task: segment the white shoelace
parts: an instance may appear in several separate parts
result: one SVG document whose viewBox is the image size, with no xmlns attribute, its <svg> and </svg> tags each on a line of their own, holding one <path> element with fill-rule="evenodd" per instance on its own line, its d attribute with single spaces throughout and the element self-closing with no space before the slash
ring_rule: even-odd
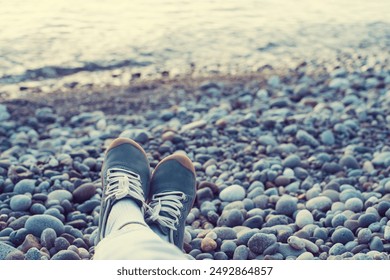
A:
<svg viewBox="0 0 390 280">
<path fill-rule="evenodd" d="M 105 191 L 105 201 L 108 202 L 113 198 L 116 200 L 129 196 L 139 201 L 144 202 L 144 195 L 142 187 L 141 180 L 139 175 L 133 172 L 124 169 L 118 168 L 112 168 L 107 171 L 107 185 Z"/>
<path fill-rule="evenodd" d="M 166 193 L 155 194 L 152 199 L 152 200 L 148 207 L 147 205 L 146 212 L 148 216 L 146 220 L 148 222 L 152 221 L 158 223 L 162 226 L 170 229 L 175 230 L 181 216 L 181 210 L 183 207 L 182 201 L 186 199 L 186 195 L 182 192 L 164 192 Z M 167 215 L 161 215 L 161 213 L 165 213 Z"/>
</svg>

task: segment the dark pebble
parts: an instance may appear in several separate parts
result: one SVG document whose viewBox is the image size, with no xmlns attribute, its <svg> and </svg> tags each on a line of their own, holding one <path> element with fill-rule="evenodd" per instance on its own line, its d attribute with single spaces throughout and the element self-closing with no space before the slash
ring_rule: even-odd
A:
<svg viewBox="0 0 390 280">
<path fill-rule="evenodd" d="M 334 243 L 338 243 L 345 244 L 349 242 L 350 241 L 354 240 L 354 236 L 352 232 L 352 231 L 347 228 L 343 227 L 342 227 L 335 230 L 332 235 L 331 238 Z"/>
<path fill-rule="evenodd" d="M 347 250 L 344 245 L 340 243 L 337 243 L 335 244 L 331 247 L 329 251 L 329 255 L 341 255 L 346 252 L 347 252 Z"/>
<path fill-rule="evenodd" d="M 373 223 L 377 222 L 377 216 L 374 214 L 370 213 L 366 213 L 366 214 L 361 215 L 358 220 L 359 226 L 359 227 L 363 227 L 365 228 L 367 227 Z"/>
<path fill-rule="evenodd" d="M 249 253 L 249 249 L 244 245 L 239 245 L 235 250 L 233 256 L 233 260 L 247 260 Z"/>
<path fill-rule="evenodd" d="M 48 249 L 52 249 L 50 248 L 54 247 L 55 241 L 57 237 L 57 235 L 54 229 L 51 228 L 47 228 L 42 232 L 41 237 L 41 242 L 42 246 L 46 247 Z"/>
<path fill-rule="evenodd" d="M 372 250 L 379 251 L 377 252 L 382 252 L 384 250 L 384 246 L 382 241 L 378 236 L 374 236 L 371 241 L 369 245 L 369 248 Z"/>
<path fill-rule="evenodd" d="M 60 250 L 65 250 L 70 246 L 70 242 L 66 239 L 65 238 L 60 236 L 55 239 L 54 246 L 57 252 L 62 251 Z"/>
<path fill-rule="evenodd" d="M 257 233 L 250 238 L 248 242 L 248 246 L 251 251 L 258 254 L 262 254 L 266 248 L 270 246 L 275 243 L 276 243 L 277 240 L 275 236 L 271 234 Z"/>
<path fill-rule="evenodd" d="M 242 225 L 250 228 L 261 228 L 263 224 L 263 217 L 258 215 L 256 215 L 246 220 Z"/>
<path fill-rule="evenodd" d="M 49 215 L 43 214 L 44 215 L 39 215 L 31 216 L 26 222 L 25 227 L 29 233 L 31 233 L 38 237 L 40 237 L 40 236 L 44 229 L 49 228 L 53 228 L 56 232 L 58 236 L 64 232 L 64 226 L 62 222 L 57 218 Z"/>
<path fill-rule="evenodd" d="M 77 203 L 82 203 L 90 199 L 96 192 L 96 186 L 91 183 L 85 183 L 76 188 L 73 192 L 73 200 Z"/>
<path fill-rule="evenodd" d="M 232 227 L 240 225 L 244 222 L 244 218 L 242 213 L 240 210 L 236 209 L 232 209 L 232 210 L 223 211 L 222 215 L 220 217 L 217 222 L 217 226 L 223 226 Z"/>
<path fill-rule="evenodd" d="M 284 195 L 280 198 L 279 198 L 276 204 L 275 209 L 278 213 L 285 215 L 292 216 L 292 215 L 297 209 L 297 199 L 288 195 Z"/>
<path fill-rule="evenodd" d="M 50 259 L 53 260 L 79 260 L 81 259 L 79 255 L 73 251 L 69 250 L 62 250 L 58 252 Z"/>
</svg>

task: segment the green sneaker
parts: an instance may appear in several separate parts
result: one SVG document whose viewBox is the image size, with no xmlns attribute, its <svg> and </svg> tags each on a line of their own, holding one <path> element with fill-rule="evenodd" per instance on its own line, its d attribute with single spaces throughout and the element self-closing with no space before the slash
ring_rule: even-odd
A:
<svg viewBox="0 0 390 280">
<path fill-rule="evenodd" d="M 182 154 L 176 153 L 162 160 L 157 166 L 152 174 L 150 192 L 151 197 L 146 212 L 146 221 L 152 229 L 158 227 L 161 232 L 168 237 L 168 240 L 182 250 L 185 225 L 186 218 L 193 205 L 195 198 L 195 185 L 196 183 L 194 166 L 189 158 Z"/>
<path fill-rule="evenodd" d="M 119 200 L 126 198 L 134 199 L 143 211 L 146 205 L 145 201 L 149 194 L 150 168 L 146 153 L 141 146 L 132 140 L 124 138 L 118 138 L 111 143 L 106 152 L 101 174 L 103 191 L 100 210 L 99 223 L 97 235 L 95 240 L 95 244 L 105 237 L 106 225 L 108 217 L 113 205 Z"/>
</svg>

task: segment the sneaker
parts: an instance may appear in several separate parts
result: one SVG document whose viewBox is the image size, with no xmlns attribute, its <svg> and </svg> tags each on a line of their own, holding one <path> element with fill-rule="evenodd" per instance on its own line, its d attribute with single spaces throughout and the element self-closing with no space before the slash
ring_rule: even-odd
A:
<svg viewBox="0 0 390 280">
<path fill-rule="evenodd" d="M 160 232 L 168 237 L 168 240 L 182 250 L 185 225 L 186 218 L 193 205 L 195 198 L 195 170 L 191 161 L 188 157 L 182 154 L 176 153 L 166 158 L 159 163 L 152 174 L 150 191 L 151 197 L 146 212 L 146 221 L 153 230 L 156 226 Z"/>
<path fill-rule="evenodd" d="M 95 242 L 96 244 L 105 237 L 106 225 L 108 217 L 113 205 L 119 200 L 125 198 L 130 198 L 135 200 L 143 211 L 146 204 L 145 201 L 149 194 L 150 168 L 146 153 L 141 146 L 132 140 L 124 138 L 116 138 L 107 149 L 101 172 L 103 189 L 100 212 L 98 231 Z"/>
</svg>

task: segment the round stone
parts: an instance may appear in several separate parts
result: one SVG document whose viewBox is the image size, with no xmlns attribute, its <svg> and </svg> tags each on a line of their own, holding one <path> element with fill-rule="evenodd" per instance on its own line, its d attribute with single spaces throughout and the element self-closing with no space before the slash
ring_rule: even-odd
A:
<svg viewBox="0 0 390 280">
<path fill-rule="evenodd" d="M 280 198 L 279 198 L 275 206 L 275 210 L 279 213 L 285 215 L 292 216 L 292 215 L 297 209 L 297 199 L 288 195 L 284 195 Z"/>
<path fill-rule="evenodd" d="M 335 138 L 333 132 L 330 130 L 326 130 L 320 134 L 320 139 L 323 144 L 327 146 L 331 146 L 335 144 Z"/>
<path fill-rule="evenodd" d="M 248 258 L 249 253 L 249 249 L 244 245 L 239 245 L 235 250 L 233 256 L 233 260 L 247 260 Z"/>
<path fill-rule="evenodd" d="M 313 216 L 311 212 L 305 209 L 303 209 L 298 212 L 296 216 L 296 223 L 299 228 L 302 228 L 307 225 L 315 223 L 314 222 Z"/>
<path fill-rule="evenodd" d="M 24 179 L 20 181 L 14 186 L 14 192 L 18 194 L 33 193 L 34 193 L 36 180 L 30 179 Z"/>
<path fill-rule="evenodd" d="M 341 243 L 337 243 L 335 244 L 331 247 L 329 251 L 329 255 L 341 255 L 346 252 L 347 252 L 347 250 L 343 244 Z"/>
<path fill-rule="evenodd" d="M 373 237 L 369 245 L 369 248 L 374 251 L 382 252 L 384 250 L 384 246 L 382 241 L 378 236 L 374 236 L 376 237 Z"/>
<path fill-rule="evenodd" d="M 56 232 L 57 236 L 61 235 L 64 231 L 64 226 L 62 222 L 57 218 L 50 215 L 43 214 L 41 215 L 30 216 L 26 222 L 25 227 L 29 233 L 33 233 L 32 234 L 37 237 L 40 237 L 43 231 L 47 228 L 51 228 Z"/>
<path fill-rule="evenodd" d="M 54 245 L 55 241 L 57 237 L 57 234 L 55 230 L 51 228 L 48 228 L 44 229 L 41 235 L 41 245 L 45 247 L 50 250 Z"/>
<path fill-rule="evenodd" d="M 370 229 L 366 228 L 361 228 L 358 233 L 357 237 L 359 238 L 357 239 L 359 244 L 365 244 L 369 243 L 372 237 L 372 231 Z"/>
<path fill-rule="evenodd" d="M 69 191 L 61 189 L 62 190 L 55 190 L 49 193 L 47 199 L 49 201 L 53 201 L 55 200 L 61 202 L 64 200 L 68 200 L 71 201 L 73 196 L 72 195 Z"/>
<path fill-rule="evenodd" d="M 366 214 L 361 215 L 358 220 L 359 224 L 359 228 L 360 227 L 366 228 L 373 223 L 377 222 L 377 216 L 374 214 L 370 213 L 366 213 Z"/>
<path fill-rule="evenodd" d="M 296 236 L 290 236 L 287 241 L 287 242 L 291 247 L 295 249 L 300 250 L 304 248 L 305 248 L 305 242 L 300 238 Z"/>
<path fill-rule="evenodd" d="M 363 209 L 363 201 L 360 199 L 356 197 L 355 197 L 348 199 L 345 203 L 345 208 L 348 210 L 350 210 L 356 213 L 361 212 Z"/>
<path fill-rule="evenodd" d="M 237 209 L 233 209 L 231 210 L 223 211 L 222 215 L 220 217 L 217 222 L 218 227 L 219 226 L 223 226 L 232 227 L 242 225 L 244 221 L 244 219 L 243 215 L 241 211 Z"/>
<path fill-rule="evenodd" d="M 331 207 L 332 203 L 332 201 L 329 197 L 323 196 L 317 196 L 319 197 L 315 197 L 306 202 L 306 208 L 310 211 L 312 211 L 316 209 L 324 212 L 328 211 Z"/>
<path fill-rule="evenodd" d="M 217 244 L 215 240 L 214 240 L 210 238 L 206 237 L 202 240 L 201 244 L 201 248 L 203 252 L 209 252 L 213 251 L 217 248 Z"/>
<path fill-rule="evenodd" d="M 347 222 L 347 217 L 343 214 L 338 214 L 334 216 L 331 221 L 331 224 L 333 228 L 337 228 L 339 226 L 343 226 L 345 222 L 346 220 Z"/>
<path fill-rule="evenodd" d="M 10 201 L 10 206 L 11 210 L 16 211 L 25 211 L 29 209 L 32 203 L 31 197 L 23 194 L 19 194 L 12 197 Z"/>
<path fill-rule="evenodd" d="M 227 187 L 220 192 L 219 196 L 222 201 L 230 202 L 235 201 L 239 201 L 244 199 L 246 194 L 245 190 L 242 186 L 236 185 L 232 185 L 228 187 Z"/>
<path fill-rule="evenodd" d="M 299 156 L 297 155 L 290 155 L 284 159 L 282 164 L 283 164 L 284 167 L 293 168 L 297 167 L 301 165 L 301 160 Z"/>
<path fill-rule="evenodd" d="M 80 256 L 78 254 L 71 250 L 61 250 L 52 257 L 51 260 L 80 260 Z"/>
<path fill-rule="evenodd" d="M 90 183 L 85 183 L 76 188 L 73 192 L 73 198 L 76 203 L 82 203 L 90 199 L 96 192 L 96 186 Z"/>
<path fill-rule="evenodd" d="M 349 169 L 359 169 L 360 167 L 355 157 L 348 155 L 346 155 L 342 157 L 339 162 L 340 165 Z"/>
<path fill-rule="evenodd" d="M 297 257 L 297 260 L 314 260 L 314 255 L 310 252 L 305 252 L 303 253 Z"/>
<path fill-rule="evenodd" d="M 343 227 L 336 229 L 333 233 L 331 237 L 332 242 L 337 243 L 345 244 L 349 242 L 350 241 L 354 240 L 354 236 L 352 232 L 352 231 L 347 228 Z"/>
<path fill-rule="evenodd" d="M 276 236 L 272 234 L 256 233 L 249 239 L 248 244 L 249 249 L 253 252 L 257 254 L 262 254 L 266 248 L 274 244 L 277 240 Z"/>
</svg>

